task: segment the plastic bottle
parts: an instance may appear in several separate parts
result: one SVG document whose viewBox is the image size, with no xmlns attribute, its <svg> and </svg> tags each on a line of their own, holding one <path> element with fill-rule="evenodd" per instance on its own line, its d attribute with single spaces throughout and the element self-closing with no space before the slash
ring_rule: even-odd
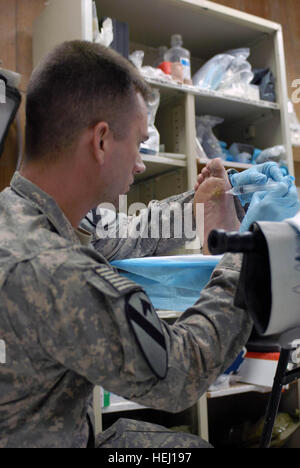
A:
<svg viewBox="0 0 300 468">
<path fill-rule="evenodd" d="M 191 80 L 190 52 L 182 47 L 183 42 L 181 34 L 175 34 L 171 36 L 171 48 L 166 52 L 164 56 L 164 60 L 173 64 L 178 64 L 182 67 L 177 69 L 175 73 L 175 77 L 181 81 L 190 82 Z M 180 74 L 180 69 L 182 70 L 182 74 Z"/>
</svg>

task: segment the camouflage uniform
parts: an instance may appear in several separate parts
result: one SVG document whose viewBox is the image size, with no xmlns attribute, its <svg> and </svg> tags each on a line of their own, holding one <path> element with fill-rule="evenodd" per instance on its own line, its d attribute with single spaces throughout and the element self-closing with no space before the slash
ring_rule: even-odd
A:
<svg viewBox="0 0 300 468">
<path fill-rule="evenodd" d="M 94 249 L 81 244 L 79 237 L 53 199 L 33 184 L 16 173 L 10 186 L 0 194 L 0 224 L 1 228 L 0 261 L 0 337 L 6 344 L 6 364 L 0 364 L 0 447 L 86 447 L 89 433 L 87 409 L 94 385 L 101 385 L 108 390 L 145 405 L 172 412 L 179 411 L 191 406 L 224 369 L 230 365 L 248 338 L 252 327 L 252 322 L 248 313 L 232 305 L 241 263 L 240 255 L 226 255 L 215 270 L 209 283 L 194 306 L 188 309 L 173 326 L 161 322 L 168 358 L 167 376 L 160 380 L 148 364 L 127 321 L 124 309 L 129 299 L 145 294 L 139 286 L 119 276 L 102 255 Z"/>
<path fill-rule="evenodd" d="M 109 261 L 118 259 L 131 258 L 138 258 L 148 256 L 158 256 L 173 253 L 184 246 L 185 242 L 189 242 L 195 238 L 195 221 L 192 215 L 192 203 L 194 196 L 194 191 L 189 191 L 182 194 L 173 196 L 161 201 L 153 201 L 149 203 L 148 209 L 143 210 L 138 216 L 128 216 L 124 213 L 118 213 L 116 217 L 111 216 L 111 211 L 102 208 L 91 210 L 88 214 L 81 222 L 81 226 L 92 234 L 92 245 Z M 187 209 L 186 214 L 190 209 L 190 215 L 191 223 L 183 230 L 184 224 L 182 220 L 182 228 L 177 237 L 174 237 L 174 217 L 184 216 L 184 207 Z M 151 234 L 151 227 L 150 222 L 152 210 L 159 213 L 158 225 L 157 230 L 158 234 L 155 239 Z M 170 225 L 171 238 L 165 238 L 161 235 L 165 220 L 171 218 Z M 103 231 L 101 232 L 116 233 L 116 235 L 105 238 L 97 234 L 96 226 L 100 224 Z M 128 233 L 128 236 L 122 237 L 123 232 Z M 137 237 L 133 235 L 137 232 L 141 234 Z"/>
</svg>

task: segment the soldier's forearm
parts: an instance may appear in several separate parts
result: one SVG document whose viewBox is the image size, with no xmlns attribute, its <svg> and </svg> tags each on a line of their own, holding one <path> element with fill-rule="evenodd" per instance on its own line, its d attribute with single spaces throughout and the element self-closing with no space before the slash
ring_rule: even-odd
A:
<svg viewBox="0 0 300 468">
<path fill-rule="evenodd" d="M 192 210 L 192 203 L 194 196 L 194 190 L 183 194 L 173 196 L 159 202 L 153 200 L 138 216 L 128 216 L 122 213 L 118 214 L 115 218 L 109 213 L 105 213 L 100 210 L 100 214 L 94 234 L 92 242 L 96 250 L 100 251 L 108 260 L 160 255 L 162 255 L 176 249 L 183 247 L 186 242 L 195 238 L 195 222 Z"/>
</svg>

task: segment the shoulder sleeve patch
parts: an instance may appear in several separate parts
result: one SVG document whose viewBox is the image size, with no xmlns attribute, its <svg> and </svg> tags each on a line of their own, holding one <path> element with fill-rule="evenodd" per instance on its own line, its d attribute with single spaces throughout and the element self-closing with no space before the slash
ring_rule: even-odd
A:
<svg viewBox="0 0 300 468">
<path fill-rule="evenodd" d="M 152 304 L 146 294 L 141 291 L 127 296 L 126 299 L 126 317 L 132 329 L 139 346 L 148 364 L 154 373 L 159 379 L 163 379 L 166 377 L 168 365 L 168 358 L 165 338 L 160 320 Z"/>
</svg>

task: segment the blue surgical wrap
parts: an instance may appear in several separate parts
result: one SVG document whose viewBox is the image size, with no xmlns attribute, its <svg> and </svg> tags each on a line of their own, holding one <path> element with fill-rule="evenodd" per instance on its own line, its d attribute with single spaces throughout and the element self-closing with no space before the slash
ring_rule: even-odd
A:
<svg viewBox="0 0 300 468">
<path fill-rule="evenodd" d="M 206 286 L 214 269 L 223 256 L 206 256 L 197 254 L 195 255 L 153 257 L 137 258 L 122 260 L 116 260 L 110 263 L 118 269 L 121 274 L 142 286 L 148 295 L 156 309 L 171 310 L 182 312 L 186 309 L 194 304 L 199 298 L 201 290 Z"/>
</svg>

